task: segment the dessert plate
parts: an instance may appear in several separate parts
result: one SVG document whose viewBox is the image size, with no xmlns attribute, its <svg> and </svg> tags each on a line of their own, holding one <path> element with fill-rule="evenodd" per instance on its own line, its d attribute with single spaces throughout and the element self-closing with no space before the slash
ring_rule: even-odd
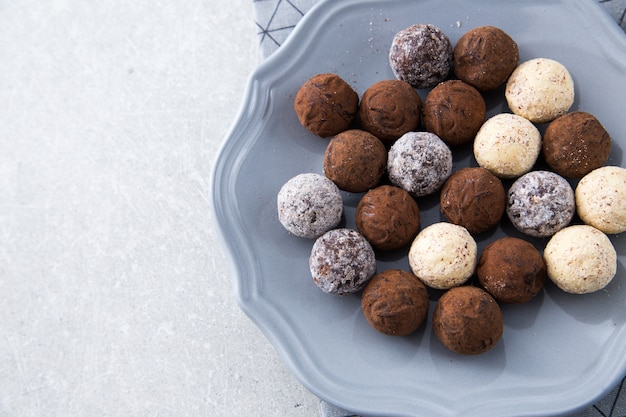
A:
<svg viewBox="0 0 626 417">
<path fill-rule="evenodd" d="M 313 282 L 307 265 L 313 241 L 289 235 L 278 222 L 275 197 L 285 181 L 302 172 L 322 172 L 323 154 L 328 140 L 313 136 L 300 125 L 293 110 L 293 99 L 301 84 L 316 73 L 335 72 L 351 84 L 360 95 L 375 81 L 394 78 L 386 58 L 394 33 L 414 23 L 431 23 L 444 30 L 454 44 L 465 31 L 481 25 L 496 25 L 510 34 L 520 46 L 520 61 L 541 56 L 558 60 L 568 68 L 575 80 L 576 98 L 572 109 L 590 112 L 601 121 L 615 142 L 608 164 L 624 166 L 626 89 L 626 37 L 604 11 L 592 1 L 525 0 L 521 1 L 459 0 L 344 0 L 320 2 L 305 16 L 285 44 L 251 75 L 239 114 L 216 159 L 212 176 L 212 208 L 234 273 L 235 292 L 240 306 L 265 334 L 289 368 L 310 391 L 329 402 L 364 416 L 531 416 L 566 415 L 590 404 L 613 388 L 626 373 L 626 236 L 610 236 L 618 253 L 618 275 L 606 289 L 592 294 L 576 296 L 563 293 L 550 283 L 532 302 L 522 305 L 503 305 L 504 335 L 496 347 L 483 355 L 467 357 L 448 352 L 434 336 L 430 322 L 437 294 L 433 294 L 427 324 L 408 338 L 381 335 L 369 326 L 361 312 L 359 295 L 340 297 L 324 294 Z M 437 197 L 419 199 L 422 226 L 444 220 L 439 212 Z M 393 268 L 409 269 L 405 250 L 378 256 L 378 271 Z M 508 111 L 502 89 L 486 95 L 489 116 Z M 344 193 L 345 212 L 343 226 L 354 228 L 354 210 L 361 195 Z M 517 234 L 505 221 L 497 231 L 477 238 L 479 249 L 501 236 Z M 475 164 L 469 148 L 455 150 L 455 169 Z M 532 240 L 542 249 L 546 240 Z M 423 100 L 427 91 L 419 91 Z"/>
</svg>

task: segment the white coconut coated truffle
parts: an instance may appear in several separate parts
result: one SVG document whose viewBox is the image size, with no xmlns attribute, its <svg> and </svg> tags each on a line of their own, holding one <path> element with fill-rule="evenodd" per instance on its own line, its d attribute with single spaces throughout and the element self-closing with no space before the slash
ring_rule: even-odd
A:
<svg viewBox="0 0 626 417">
<path fill-rule="evenodd" d="M 375 254 L 369 242 L 358 232 L 352 229 L 342 228 L 331 230 L 319 237 L 314 243 L 309 260 L 310 271 L 315 284 L 326 293 L 342 296 L 354 293 L 363 288 L 376 272 L 376 263 Z"/>
<path fill-rule="evenodd" d="M 575 193 L 577 210 L 580 217 L 585 223 L 595 227 L 605 233 L 616 234 L 626 231 L 626 169 L 615 166 L 605 166 L 594 170 L 584 176 L 577 185 Z"/>
<path fill-rule="evenodd" d="M 516 178 L 530 171 L 535 163 L 541 151 L 541 133 L 529 120 L 514 114 L 502 113 L 491 117 L 482 125 L 475 138 L 473 148 L 475 158 L 480 166 L 487 169 L 495 176 L 506 179 Z"/>
<path fill-rule="evenodd" d="M 387 169 L 389 178 L 392 183 L 408 192 L 414 196 L 419 197 L 431 194 L 440 189 L 452 172 L 452 153 L 449 147 L 435 134 L 428 132 L 408 132 L 398 139 L 391 148 L 388 153 Z"/>
<path fill-rule="evenodd" d="M 431 225 L 422 230 L 413 241 L 409 251 L 408 258 L 411 270 L 419 278 L 429 287 L 437 289 L 447 289 L 458 286 L 466 282 L 473 275 L 477 261 L 477 244 L 469 232 L 462 226 L 444 222 L 440 222 Z"/>
<path fill-rule="evenodd" d="M 566 179 L 551 171 L 532 171 L 520 177 L 513 183 L 508 192 L 506 212 L 513 225 L 521 232 L 534 237 L 549 237 L 568 225 L 571 221 L 575 212 L 575 204 L 574 191 Z"/>
<path fill-rule="evenodd" d="M 331 180 L 320 174 L 312 173 L 303 173 L 292 178 L 282 186 L 277 196 L 278 216 L 280 222 L 286 230 L 299 237 L 310 238 L 315 238 L 335 227 L 340 223 L 343 211 L 343 200 L 339 189 Z"/>
<path fill-rule="evenodd" d="M 563 291 L 574 294 L 583 294 L 597 291 L 607 286 L 616 274 L 617 264 L 616 252 L 609 238 L 604 233 L 589 225 L 573 225 L 565 228 L 556 233 L 549 241 L 544 251 L 544 258 L 547 267 L 548 277 Z"/>
<path fill-rule="evenodd" d="M 514 70 L 507 82 L 505 90 L 505 96 L 510 109 L 515 113 L 535 123 L 543 123 L 551 121 L 567 112 L 574 102 L 574 81 L 565 66 L 555 60 L 543 58 L 535 58 L 522 63 Z"/>
</svg>

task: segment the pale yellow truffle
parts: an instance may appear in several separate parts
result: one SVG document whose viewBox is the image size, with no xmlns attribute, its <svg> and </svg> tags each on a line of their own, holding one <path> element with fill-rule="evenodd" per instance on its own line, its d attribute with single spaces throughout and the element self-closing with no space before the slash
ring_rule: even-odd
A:
<svg viewBox="0 0 626 417">
<path fill-rule="evenodd" d="M 551 121 L 567 112 L 574 102 L 574 82 L 568 70 L 560 63 L 554 60 L 543 58 L 535 58 L 520 64 L 513 72 L 506 83 L 505 96 L 511 111 L 536 123 L 543 123 Z"/>
<path fill-rule="evenodd" d="M 605 288 L 611 281 L 616 274 L 617 264 L 616 252 L 608 236 L 594 227 L 587 225 L 576 225 L 567 227 L 554 234 L 544 249 L 544 257 L 549 278 L 563 291 L 574 294 L 582 294 L 594 292 Z"/>
<path fill-rule="evenodd" d="M 477 262 L 477 244 L 471 235 L 464 227 L 444 222 L 439 222 L 431 225 L 423 229 L 414 240 L 410 248 L 408 256 L 409 262 L 412 272 L 428 286 L 437 289 L 448 289 L 463 284 L 472 276 Z"/>
<path fill-rule="evenodd" d="M 529 120 L 515 114 L 503 113 L 491 117 L 484 123 L 475 138 L 473 148 L 475 158 L 480 166 L 485 168 L 498 177 L 503 178 L 516 178 L 530 171 L 538 158 L 541 148 L 541 135 L 539 131 Z"/>
<path fill-rule="evenodd" d="M 615 166 L 605 166 L 592 171 L 582 178 L 576 188 L 575 193 L 576 207 L 579 215 L 583 222 L 592 226 L 607 234 L 616 234 L 626 231 L 626 169 Z"/>
</svg>

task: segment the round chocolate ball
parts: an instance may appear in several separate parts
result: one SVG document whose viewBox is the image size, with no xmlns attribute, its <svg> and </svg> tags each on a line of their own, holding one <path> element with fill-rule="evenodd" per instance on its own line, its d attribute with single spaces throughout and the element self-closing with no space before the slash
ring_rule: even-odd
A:
<svg viewBox="0 0 626 417">
<path fill-rule="evenodd" d="M 414 275 L 406 271 L 394 269 L 384 271 L 372 277 L 363 290 L 361 301 L 362 310 L 366 319 L 372 327 L 383 334 L 395 336 L 404 336 L 413 333 L 424 323 L 428 314 L 429 298 L 426 286 Z"/>
<path fill-rule="evenodd" d="M 460 80 L 450 80 L 439 84 L 430 91 L 426 97 L 423 108 L 423 120 L 425 129 L 437 135 L 449 145 L 454 146 L 465 144 L 473 140 L 485 120 L 486 114 L 486 104 L 482 96 L 474 87 Z"/>
<path fill-rule="evenodd" d="M 399 249 L 410 244 L 417 234 L 420 227 L 420 213 L 417 203 L 409 193 L 401 188 L 389 185 L 382 185 L 367 192 L 358 203 L 356 210 L 356 226 L 358 231 L 363 234 L 374 248 L 382 250 L 394 250 Z"/>
<path fill-rule="evenodd" d="M 294 103 L 294 108 L 300 123 L 312 133 L 321 137 L 329 137 L 337 134 L 349 128 L 356 117 L 358 111 L 359 97 L 349 84 L 336 74 L 319 74 L 312 77 L 303 84 L 297 92 Z"/>
</svg>

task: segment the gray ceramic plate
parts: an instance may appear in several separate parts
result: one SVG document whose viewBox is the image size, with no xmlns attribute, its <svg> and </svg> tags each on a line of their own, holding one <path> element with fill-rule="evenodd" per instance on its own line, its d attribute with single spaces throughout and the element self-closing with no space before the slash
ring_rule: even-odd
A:
<svg viewBox="0 0 626 417">
<path fill-rule="evenodd" d="M 612 136 L 615 144 L 608 164 L 623 165 L 623 151 L 626 145 L 626 37 L 593 1 L 543 1 L 435 0 L 413 1 L 349 0 L 321 2 L 308 13 L 281 49 L 261 65 L 250 78 L 241 111 L 214 165 L 212 195 L 213 209 L 235 272 L 235 293 L 242 308 L 261 329 L 297 378 L 314 393 L 329 402 L 364 415 L 389 416 L 538 416 L 567 414 L 587 405 L 609 391 L 626 373 L 626 236 L 611 236 L 619 255 L 618 275 L 604 291 L 582 296 L 566 295 L 551 284 L 527 305 L 502 306 L 505 322 L 504 337 L 494 349 L 480 356 L 464 357 L 447 351 L 433 335 L 431 323 L 433 300 L 428 324 L 410 337 L 394 338 L 376 333 L 363 318 L 358 295 L 341 298 L 322 293 L 312 282 L 308 268 L 308 258 L 313 241 L 290 236 L 277 221 L 276 194 L 285 181 L 302 172 L 322 172 L 323 152 L 328 141 L 309 134 L 300 126 L 293 110 L 293 97 L 303 82 L 316 73 L 335 72 L 349 82 L 359 94 L 377 80 L 393 78 L 386 56 L 394 33 L 414 23 L 432 23 L 446 32 L 454 44 L 469 28 L 492 24 L 505 30 L 518 42 L 522 61 L 538 56 L 559 60 L 570 70 L 576 84 L 576 100 L 572 110 L 588 111 L 598 117 Z M 435 198 L 419 200 L 423 226 L 442 220 Z M 379 256 L 378 271 L 390 268 L 409 269 L 404 251 Z M 507 110 L 501 90 L 487 96 L 489 116 Z M 344 194 L 346 209 L 344 226 L 354 227 L 354 211 L 360 195 Z M 515 234 L 505 222 L 496 233 L 478 237 L 479 248 L 505 234 Z M 468 149 L 456 151 L 455 168 L 476 164 Z M 540 248 L 546 241 L 534 240 Z"/>
</svg>

